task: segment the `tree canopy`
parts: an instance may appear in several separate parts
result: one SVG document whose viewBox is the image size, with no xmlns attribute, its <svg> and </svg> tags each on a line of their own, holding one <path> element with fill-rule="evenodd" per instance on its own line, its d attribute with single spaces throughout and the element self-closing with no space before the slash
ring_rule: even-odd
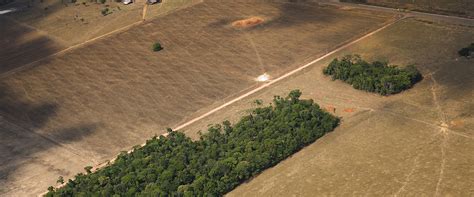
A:
<svg viewBox="0 0 474 197">
<path fill-rule="evenodd" d="M 300 100 L 301 93 L 299 90 L 294 90 L 286 98 L 275 96 L 273 102 L 270 106 L 256 108 L 250 114 L 243 117 L 234 126 L 228 121 L 208 127 L 208 133 L 200 135 L 200 140 L 194 141 L 180 132 L 168 130 L 168 137 L 155 137 L 147 141 L 145 146 L 135 148 L 133 152 L 120 154 L 113 164 L 109 165 L 94 172 L 80 173 L 73 180 L 69 180 L 66 185 L 60 188 L 50 188 L 50 192 L 45 196 L 221 196 L 253 176 L 274 165 L 334 129 L 339 123 L 339 119 L 324 111 L 311 100 Z"/>
<path fill-rule="evenodd" d="M 360 55 L 347 55 L 340 60 L 336 58 L 327 67 L 322 70 L 325 75 L 331 75 L 333 80 L 338 79 L 350 84 L 357 89 L 378 93 L 382 95 L 388 95 L 395 94 L 412 87 L 416 83 L 422 79 L 420 72 L 412 65 L 401 68 L 393 65 L 388 65 L 388 62 L 374 61 L 376 62 L 369 63 L 361 59 Z"/>
</svg>

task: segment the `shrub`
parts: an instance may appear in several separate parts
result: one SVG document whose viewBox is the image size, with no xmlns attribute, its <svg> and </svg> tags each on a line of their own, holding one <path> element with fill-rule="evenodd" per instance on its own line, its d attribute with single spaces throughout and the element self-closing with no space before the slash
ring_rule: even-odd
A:
<svg viewBox="0 0 474 197">
<path fill-rule="evenodd" d="M 168 129 L 168 137 L 155 137 L 147 141 L 145 146 L 135 148 L 131 154 L 123 153 L 118 156 L 114 163 L 90 174 L 77 174 L 74 180 L 70 180 L 63 188 L 51 189 L 47 196 L 193 196 L 221 196 L 246 180 L 281 161 L 335 128 L 339 124 L 339 119 L 322 110 L 311 100 L 300 100 L 301 91 L 295 90 L 286 98 L 276 96 L 273 101 L 273 105 L 254 109 L 250 114 L 241 118 L 239 122 L 233 125 L 228 121 L 210 127 L 207 134 L 201 135 L 200 140 L 194 141 L 182 133 Z"/>
<path fill-rule="evenodd" d="M 157 42 L 153 44 L 152 49 L 152 50 L 156 52 L 157 51 L 159 51 L 163 49 L 160 43 L 158 42 Z"/>
<path fill-rule="evenodd" d="M 471 56 L 472 53 L 474 53 L 474 43 L 471 43 L 471 45 L 458 51 L 459 56 L 462 56 L 467 57 Z"/>
<path fill-rule="evenodd" d="M 110 8 L 105 8 L 101 10 L 101 14 L 104 16 L 105 16 L 109 14 L 110 14 L 109 9 Z"/>
<path fill-rule="evenodd" d="M 404 68 L 399 68 L 396 66 L 388 65 L 388 62 L 382 62 L 378 61 L 371 63 L 369 63 L 363 60 L 357 55 L 348 55 L 339 60 L 336 58 L 330 63 L 328 67 L 324 68 L 323 73 L 326 75 L 331 75 L 333 80 L 338 79 L 350 84 L 356 89 L 365 90 L 371 92 L 376 92 L 382 95 L 388 95 L 398 93 L 409 88 L 422 79 L 420 72 L 412 65 L 407 66 Z"/>
</svg>

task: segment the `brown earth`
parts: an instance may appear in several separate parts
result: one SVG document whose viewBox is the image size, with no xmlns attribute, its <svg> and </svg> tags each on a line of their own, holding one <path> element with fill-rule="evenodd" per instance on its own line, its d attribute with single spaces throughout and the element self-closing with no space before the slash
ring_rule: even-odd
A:
<svg viewBox="0 0 474 197">
<path fill-rule="evenodd" d="M 263 19 L 259 17 L 250 17 L 250 18 L 234 21 L 232 24 L 233 27 L 242 28 L 252 27 L 262 23 L 264 22 L 264 19 Z"/>
<path fill-rule="evenodd" d="M 301 89 L 305 98 L 311 98 L 322 106 L 331 105 L 338 109 L 355 108 L 355 113 L 335 113 L 342 117 L 342 124 L 333 132 L 323 137 L 311 145 L 232 191 L 226 196 L 393 196 L 472 196 L 474 189 L 474 142 L 474 99 L 474 74 L 473 59 L 458 58 L 456 51 L 471 42 L 474 34 L 474 26 L 462 26 L 422 21 L 415 19 L 406 19 L 320 62 L 298 74 L 261 91 L 218 112 L 184 129 L 187 135 L 197 137 L 196 131 L 205 129 L 209 123 L 216 123 L 226 120 L 235 121 L 252 107 L 252 100 L 261 99 L 267 104 L 275 95 L 285 95 L 292 89 Z M 340 81 L 334 81 L 322 74 L 322 70 L 333 58 L 356 52 L 368 60 L 389 60 L 395 64 L 401 65 L 416 64 L 426 78 L 411 89 L 396 95 L 385 97 L 357 90 Z M 452 126 L 446 123 L 463 120 L 464 125 Z"/>
<path fill-rule="evenodd" d="M 151 136 L 162 134 L 165 127 L 172 127 L 193 117 L 240 92 L 258 85 L 254 78 L 266 72 L 271 76 L 276 77 L 342 44 L 378 27 L 391 18 L 390 14 L 355 9 L 347 12 L 330 6 L 321 6 L 316 3 L 238 2 L 233 1 L 223 4 L 217 1 L 201 3 L 135 26 L 129 29 L 95 41 L 83 46 L 37 62 L 27 69 L 0 79 L 0 113 L 4 118 L 6 130 L 13 124 L 37 137 L 19 137 L 12 145 L 0 146 L 0 160 L 9 161 L 0 167 L 0 185 L 4 186 L 0 195 L 17 195 L 28 196 L 45 190 L 59 176 L 70 178 L 86 165 L 95 165 L 113 157 L 120 151 L 142 143 Z M 237 19 L 256 15 L 271 19 L 260 25 L 245 30 L 232 28 L 227 25 Z M 165 49 L 159 52 L 152 52 L 151 45 L 158 40 Z M 16 131 L 0 133 L 2 139 L 15 139 Z M 47 157 L 56 154 L 69 155 L 70 162 L 59 157 Z M 18 154 L 9 154 L 12 146 L 17 146 Z"/>
</svg>

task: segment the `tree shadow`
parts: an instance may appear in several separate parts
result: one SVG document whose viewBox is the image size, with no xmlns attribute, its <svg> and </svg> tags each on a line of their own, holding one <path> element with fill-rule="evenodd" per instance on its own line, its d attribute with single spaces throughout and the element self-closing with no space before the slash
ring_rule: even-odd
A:
<svg viewBox="0 0 474 197">
<path fill-rule="evenodd" d="M 324 8 L 327 6 L 322 6 L 317 2 L 302 0 L 286 0 L 276 1 L 255 1 L 256 7 L 260 6 L 257 4 L 267 3 L 265 4 L 271 3 L 278 8 L 278 14 L 275 16 L 266 16 L 269 18 L 261 24 L 241 29 L 247 31 L 258 30 L 269 27 L 276 28 L 287 28 L 310 23 L 317 23 L 320 25 L 325 23 L 329 23 L 334 20 L 333 11 L 330 9 Z M 217 28 L 229 25 L 234 21 L 245 19 L 245 18 L 237 16 L 223 16 L 223 17 L 213 22 L 208 25 L 209 28 Z M 248 3 L 248 1 L 240 1 L 243 2 Z M 265 15 L 265 12 L 260 13 Z"/>
<path fill-rule="evenodd" d="M 7 72 L 18 68 L 26 64 L 33 62 L 42 58 L 53 54 L 65 48 L 58 42 L 52 39 L 40 32 L 36 30 L 18 23 L 6 17 L 0 15 L 0 39 L 0 78 Z"/>
<path fill-rule="evenodd" d="M 290 27 L 312 23 L 330 23 L 334 18 L 334 14 L 332 10 L 319 5 L 317 2 L 305 1 L 291 1 L 291 0 L 285 3 L 281 3 L 278 8 L 280 12 L 279 16 L 268 23 L 275 27 L 285 28 L 286 27 Z M 325 11 L 319 11 L 323 9 Z"/>
<path fill-rule="evenodd" d="M 59 108 L 57 104 L 51 102 L 37 103 L 30 103 L 16 94 L 14 89 L 0 82 L 0 185 L 2 185 L 0 192 L 0 196 L 12 191 L 25 181 L 23 180 L 19 184 L 19 179 L 29 178 L 36 174 L 26 174 L 23 172 L 16 174 L 17 170 L 24 169 L 31 173 L 45 173 L 64 176 L 70 175 L 67 166 L 57 165 L 80 160 L 86 160 L 79 156 L 74 151 L 67 147 L 67 144 L 79 141 L 92 134 L 101 125 L 96 123 L 90 123 L 74 125 L 69 127 L 52 130 L 44 133 L 40 131 L 56 113 Z M 38 168 L 37 171 L 28 171 L 30 168 Z M 28 180 L 27 183 L 31 183 L 38 180 Z M 42 174 L 43 178 L 49 176 Z M 28 189 L 39 189 L 37 188 L 25 188 Z M 26 183 L 26 187 L 30 186 Z"/>
</svg>

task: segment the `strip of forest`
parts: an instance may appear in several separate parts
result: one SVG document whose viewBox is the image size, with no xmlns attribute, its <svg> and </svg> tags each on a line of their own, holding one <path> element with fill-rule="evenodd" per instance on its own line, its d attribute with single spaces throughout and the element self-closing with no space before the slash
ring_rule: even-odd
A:
<svg viewBox="0 0 474 197">
<path fill-rule="evenodd" d="M 340 119 L 324 111 L 314 101 L 300 99 L 301 94 L 300 90 L 294 90 L 286 97 L 275 96 L 272 103 L 268 106 L 260 105 L 233 125 L 228 121 L 208 127 L 207 133 L 201 135 L 199 140 L 194 141 L 180 132 L 168 129 L 168 136 L 155 137 L 147 141 L 145 146 L 136 148 L 130 153 L 123 153 L 118 156 L 115 162 L 94 172 L 87 168 L 86 173 L 77 174 L 74 179 L 70 179 L 63 187 L 57 188 L 50 187 L 46 196 L 222 196 L 245 181 L 280 162 L 294 153 L 318 139 L 338 126 Z"/>
</svg>

